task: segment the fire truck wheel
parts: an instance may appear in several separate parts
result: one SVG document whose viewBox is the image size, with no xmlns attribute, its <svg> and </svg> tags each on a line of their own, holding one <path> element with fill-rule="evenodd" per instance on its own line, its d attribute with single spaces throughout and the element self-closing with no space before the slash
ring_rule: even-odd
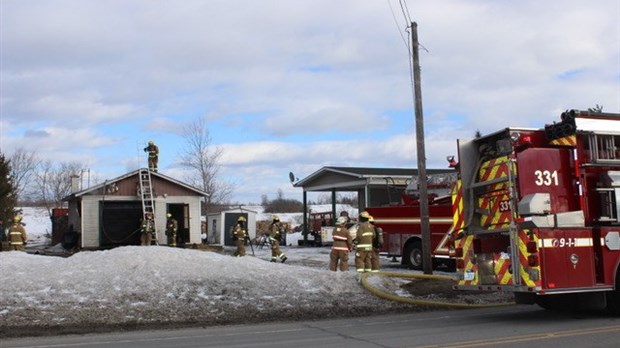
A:
<svg viewBox="0 0 620 348">
<path fill-rule="evenodd" d="M 552 297 L 553 298 L 545 298 L 537 299 L 536 304 L 542 308 L 549 310 L 556 311 L 562 309 L 562 307 L 564 303 Z"/>
<path fill-rule="evenodd" d="M 412 269 L 421 270 L 423 265 L 423 253 L 421 243 L 417 241 L 408 244 L 405 248 L 402 260 L 403 264 L 407 266 Z"/>
<path fill-rule="evenodd" d="M 620 315 L 620 289 L 616 289 L 616 290 L 608 292 L 607 295 L 607 311 L 611 313 L 616 315 Z"/>
</svg>

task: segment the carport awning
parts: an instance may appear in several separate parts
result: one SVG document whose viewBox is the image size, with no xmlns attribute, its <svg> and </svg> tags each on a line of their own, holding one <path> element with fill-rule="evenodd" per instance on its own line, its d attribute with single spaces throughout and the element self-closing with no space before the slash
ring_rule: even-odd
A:
<svg viewBox="0 0 620 348">
<path fill-rule="evenodd" d="M 306 192 L 343 191 L 355 191 L 366 188 L 370 186 L 400 186 L 405 187 L 409 182 L 413 176 L 417 176 L 418 172 L 415 168 L 377 168 L 355 167 L 324 167 L 305 178 L 294 183 L 294 187 L 302 187 Z M 437 173 L 448 173 L 454 171 L 451 169 L 427 169 L 427 174 L 431 175 Z"/>
</svg>

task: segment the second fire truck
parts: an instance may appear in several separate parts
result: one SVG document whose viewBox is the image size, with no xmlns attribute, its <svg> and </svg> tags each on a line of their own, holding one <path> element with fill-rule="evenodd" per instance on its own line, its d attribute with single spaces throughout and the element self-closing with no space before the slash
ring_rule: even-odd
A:
<svg viewBox="0 0 620 348">
<path fill-rule="evenodd" d="M 417 177 L 413 177 L 402 194 L 400 203 L 385 206 L 369 207 L 365 209 L 374 217 L 375 225 L 383 229 L 384 246 L 379 251 L 391 257 L 401 257 L 401 263 L 414 269 L 423 269 L 423 252 L 419 194 L 417 182 Z M 449 255 L 449 238 L 453 223 L 453 210 L 451 200 L 451 190 L 456 181 L 456 172 L 448 172 L 428 175 L 429 224 L 430 228 L 430 246 L 434 267 L 443 264 L 453 268 L 453 263 Z"/>
<path fill-rule="evenodd" d="M 570 308 L 607 309 L 620 313 L 620 114 L 573 110 L 562 113 L 560 121 L 546 126 L 542 129 L 507 128 L 469 141 L 459 141 L 458 146 L 460 185 L 461 194 L 456 201 L 457 211 L 455 225 L 453 254 L 457 259 L 458 290 L 485 290 L 514 292 L 517 303 L 537 304 L 545 308 Z"/>
</svg>

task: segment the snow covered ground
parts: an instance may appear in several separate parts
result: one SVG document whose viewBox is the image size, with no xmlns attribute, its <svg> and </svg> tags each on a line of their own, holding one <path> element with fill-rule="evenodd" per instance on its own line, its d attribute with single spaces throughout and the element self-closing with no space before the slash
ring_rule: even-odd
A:
<svg viewBox="0 0 620 348">
<path fill-rule="evenodd" d="M 266 248 L 255 250 L 255 256 L 236 258 L 231 256 L 232 250 L 226 248 L 221 253 L 161 246 L 144 247 L 130 246 L 103 251 L 83 251 L 68 257 L 47 256 L 21 252 L 0 252 L 0 274 L 4 280 L 0 284 L 0 336 L 13 336 L 19 328 L 28 328 L 29 332 L 88 332 L 112 328 L 130 328 L 154 326 L 204 325 L 290 319 L 305 319 L 393 312 L 412 310 L 410 306 L 389 302 L 376 298 L 360 286 L 357 272 L 332 272 L 327 270 L 329 248 L 283 247 L 289 259 L 286 264 L 269 262 L 271 252 Z M 51 225 L 45 211 L 25 208 L 24 219 L 29 236 L 29 248 L 36 248 L 48 242 Z"/>
</svg>

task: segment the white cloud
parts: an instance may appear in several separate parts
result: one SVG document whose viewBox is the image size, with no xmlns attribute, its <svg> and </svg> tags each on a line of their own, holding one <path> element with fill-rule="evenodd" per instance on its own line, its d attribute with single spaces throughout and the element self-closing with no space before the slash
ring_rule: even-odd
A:
<svg viewBox="0 0 620 348">
<path fill-rule="evenodd" d="M 397 1 L 391 0 L 396 24 L 387 3 L 378 1 L 209 1 L 189 0 L 177 3 L 145 0 L 119 1 L 26 0 L 1 3 L 0 28 L 2 33 L 0 115 L 3 151 L 30 144 L 19 135 L 32 131 L 55 129 L 55 136 L 36 141 L 53 158 L 68 156 L 97 157 L 98 171 L 120 174 L 135 158 L 133 145 L 158 137 L 171 155 L 180 149 L 178 125 L 200 116 L 207 116 L 214 141 L 227 147 L 223 166 L 282 165 L 293 168 L 319 168 L 324 165 L 415 166 L 414 132 L 388 117 L 393 112 L 410 112 L 413 105 L 406 46 L 400 34 L 407 27 Z M 407 2 L 421 41 L 422 92 L 427 131 L 427 159 L 440 166 L 458 137 L 469 137 L 477 130 L 485 133 L 509 126 L 540 127 L 557 119 L 560 111 L 570 108 L 586 109 L 600 103 L 607 112 L 620 112 L 620 4 L 613 0 L 586 3 L 578 0 L 501 2 L 481 0 L 466 2 L 452 0 Z M 162 168 L 173 166 L 174 155 L 161 156 Z M 251 183 L 263 187 L 269 176 Z M 369 137 L 380 130 L 384 140 Z M 275 186 L 265 186 L 265 191 L 274 191 Z M 97 155 L 88 150 L 97 146 Z"/>
</svg>

